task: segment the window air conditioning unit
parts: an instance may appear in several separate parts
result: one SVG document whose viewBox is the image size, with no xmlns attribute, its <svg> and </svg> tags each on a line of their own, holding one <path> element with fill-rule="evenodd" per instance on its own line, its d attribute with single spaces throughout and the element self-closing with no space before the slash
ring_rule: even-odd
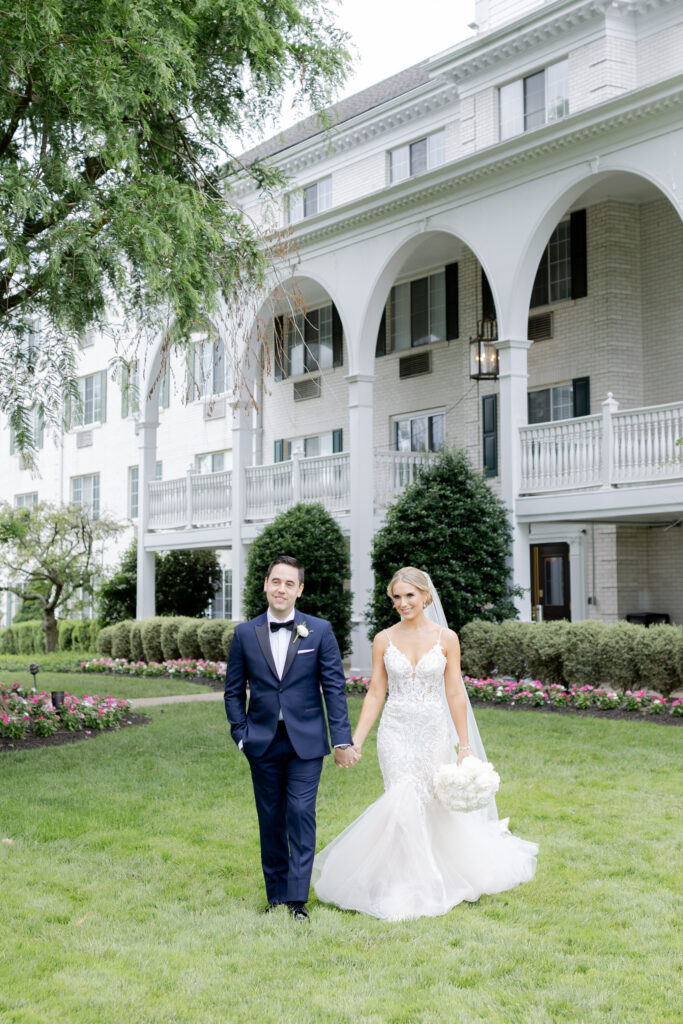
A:
<svg viewBox="0 0 683 1024">
<path fill-rule="evenodd" d="M 93 444 L 93 432 L 90 430 L 78 432 L 76 436 L 76 445 L 78 449 L 90 446 Z"/>
<path fill-rule="evenodd" d="M 293 397 L 295 402 L 321 397 L 321 377 L 315 378 L 310 378 L 297 382 L 293 383 Z"/>
<path fill-rule="evenodd" d="M 416 353 L 402 357 L 399 361 L 399 378 L 403 379 L 425 374 L 431 373 L 431 353 L 429 351 Z"/>
<path fill-rule="evenodd" d="M 553 339 L 553 311 L 528 317 L 528 338 L 533 341 Z"/>
</svg>

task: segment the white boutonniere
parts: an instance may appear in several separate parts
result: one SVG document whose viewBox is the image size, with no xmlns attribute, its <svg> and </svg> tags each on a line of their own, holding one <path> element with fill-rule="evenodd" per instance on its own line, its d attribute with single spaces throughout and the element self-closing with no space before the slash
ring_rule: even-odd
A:
<svg viewBox="0 0 683 1024">
<path fill-rule="evenodd" d="M 305 620 L 304 622 L 297 624 L 294 636 L 292 642 L 296 642 L 297 638 L 306 638 L 314 631 L 307 627 Z"/>
</svg>

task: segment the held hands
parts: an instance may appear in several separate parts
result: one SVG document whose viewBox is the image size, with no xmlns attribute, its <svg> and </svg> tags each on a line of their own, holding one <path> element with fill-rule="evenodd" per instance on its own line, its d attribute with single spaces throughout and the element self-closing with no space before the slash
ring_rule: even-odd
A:
<svg viewBox="0 0 683 1024">
<path fill-rule="evenodd" d="M 347 768 L 356 764 L 361 759 L 361 750 L 359 746 L 351 746 L 344 749 L 336 747 L 334 751 L 334 758 L 338 767 L 343 768 Z"/>
</svg>

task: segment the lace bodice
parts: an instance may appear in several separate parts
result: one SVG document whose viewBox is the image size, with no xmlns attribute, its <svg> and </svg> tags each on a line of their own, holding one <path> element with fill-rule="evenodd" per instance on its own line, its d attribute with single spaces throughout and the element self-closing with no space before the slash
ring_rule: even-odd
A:
<svg viewBox="0 0 683 1024">
<path fill-rule="evenodd" d="M 378 754 L 386 790 L 399 783 L 410 782 L 421 802 L 433 799 L 432 779 L 435 767 L 449 759 L 451 745 L 447 714 L 443 703 L 444 673 L 447 661 L 438 639 L 413 667 L 407 656 L 389 639 L 389 644 L 383 656 L 388 678 L 388 697 L 378 731 Z"/>
</svg>

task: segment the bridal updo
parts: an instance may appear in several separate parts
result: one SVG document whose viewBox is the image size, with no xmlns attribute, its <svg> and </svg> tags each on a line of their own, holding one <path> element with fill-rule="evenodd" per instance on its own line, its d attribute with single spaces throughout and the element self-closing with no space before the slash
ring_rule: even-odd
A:
<svg viewBox="0 0 683 1024">
<path fill-rule="evenodd" d="M 429 580 L 427 576 L 423 571 L 411 566 L 407 566 L 396 571 L 387 587 L 387 594 L 393 601 L 393 588 L 394 584 L 400 581 L 410 584 L 425 593 L 425 597 L 424 606 L 426 607 L 432 603 L 432 599 Z"/>
</svg>

